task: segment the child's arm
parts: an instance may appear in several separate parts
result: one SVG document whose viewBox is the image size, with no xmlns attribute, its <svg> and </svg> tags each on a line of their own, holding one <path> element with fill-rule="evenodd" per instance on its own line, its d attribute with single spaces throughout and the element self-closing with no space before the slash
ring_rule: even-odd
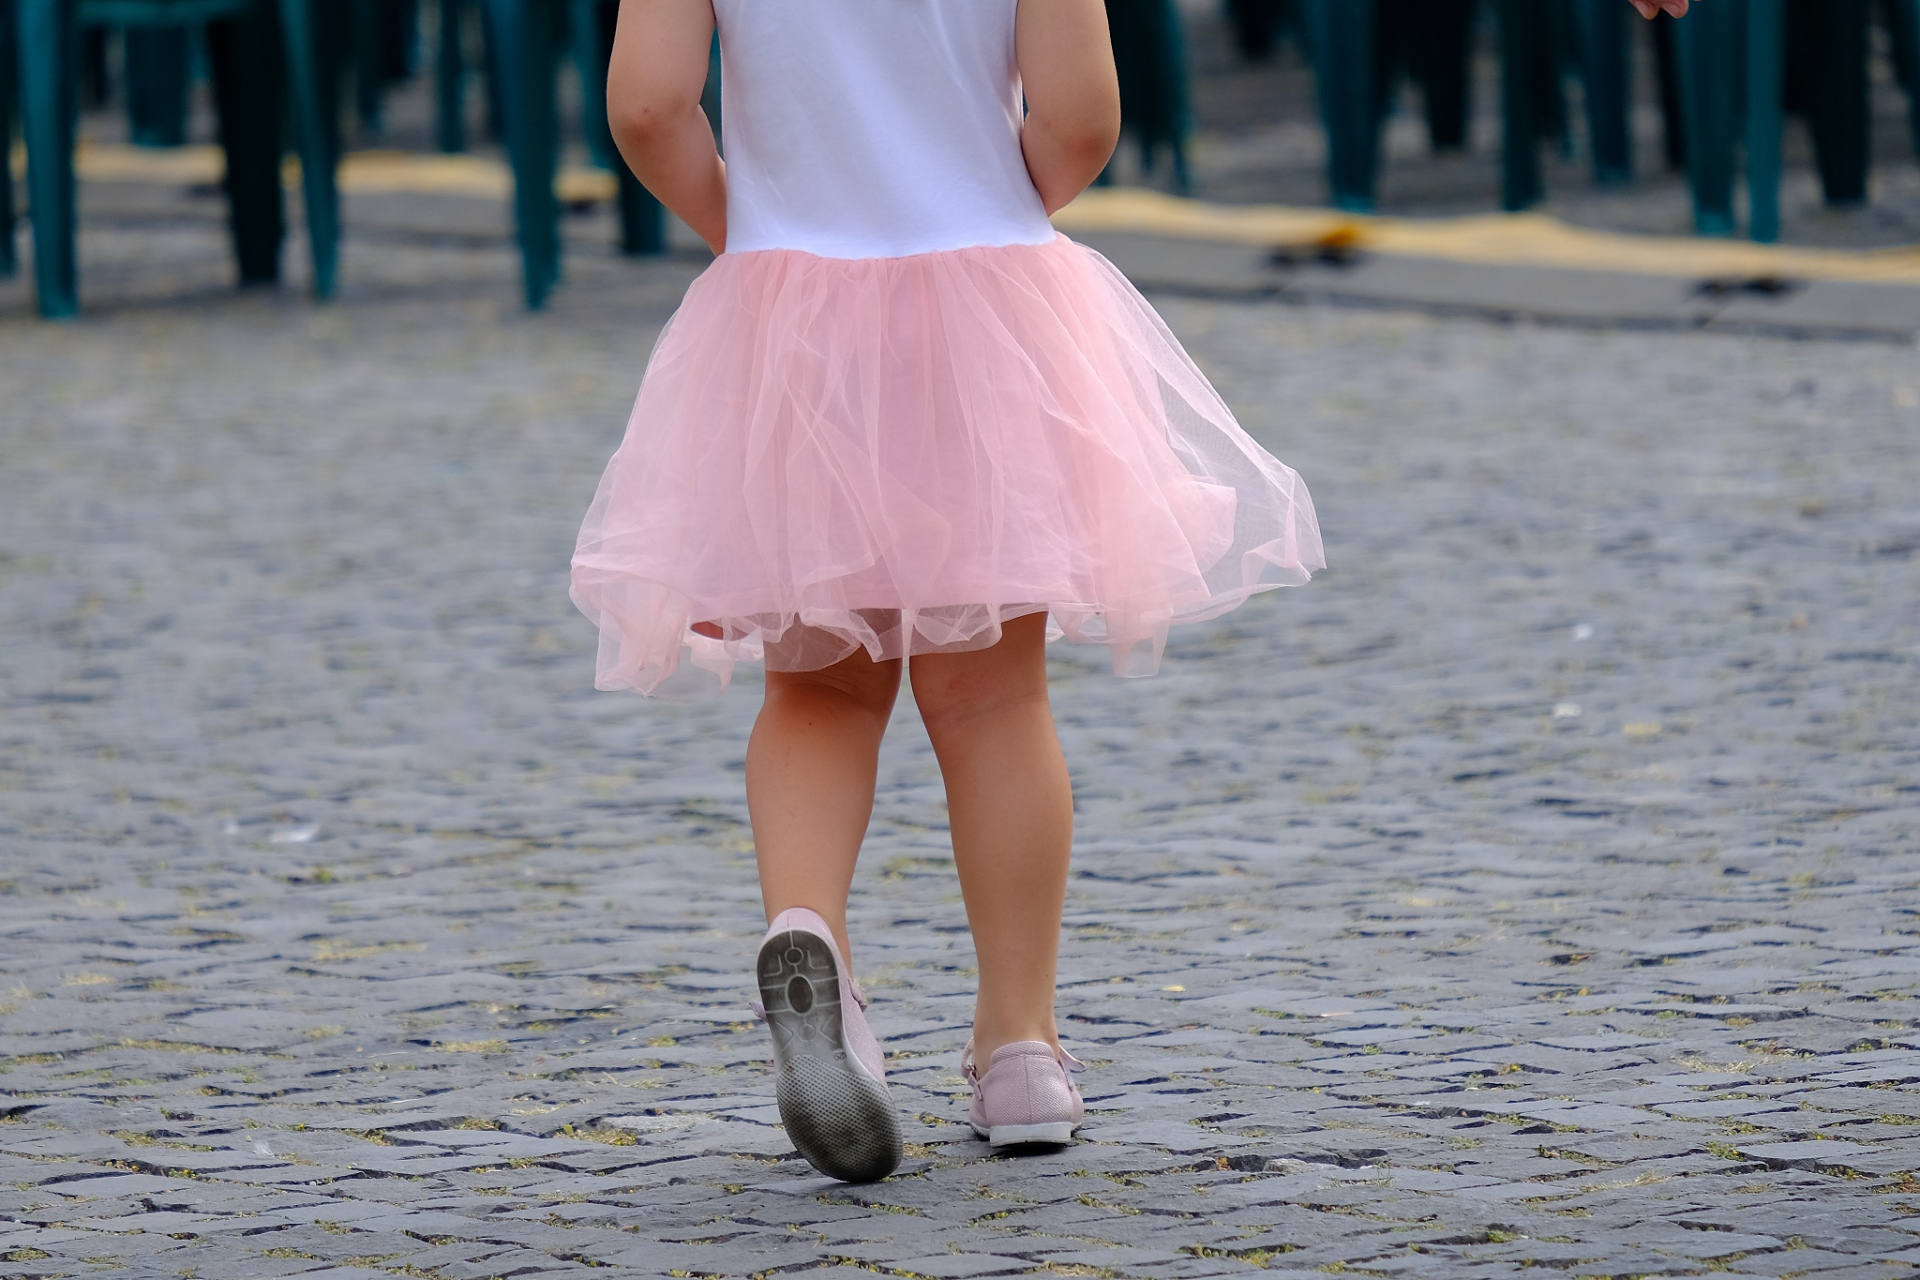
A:
<svg viewBox="0 0 1920 1280">
<path fill-rule="evenodd" d="M 715 23 L 711 0 L 622 0 L 608 77 L 608 117 L 615 144 L 637 178 L 666 206 L 686 222 L 716 254 L 724 251 L 726 236 L 726 187 L 724 166 L 716 150 L 711 126 L 700 106 Z"/>
<path fill-rule="evenodd" d="M 1018 0 L 1015 52 L 1028 106 L 1021 138 L 1028 171 L 1049 215 L 1067 204 L 1098 176 L 1112 155 L 1120 130 L 1119 94 L 1103 0 Z"/>
<path fill-rule="evenodd" d="M 1656 17 L 1663 10 L 1676 19 L 1685 15 L 1689 7 L 1689 0 L 1629 0 L 1643 17 L 1650 20 Z"/>
</svg>

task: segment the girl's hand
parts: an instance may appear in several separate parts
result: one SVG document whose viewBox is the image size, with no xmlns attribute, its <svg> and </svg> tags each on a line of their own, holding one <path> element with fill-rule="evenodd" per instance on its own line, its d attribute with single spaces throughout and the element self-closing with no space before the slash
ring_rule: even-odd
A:
<svg viewBox="0 0 1920 1280">
<path fill-rule="evenodd" d="M 1683 16 L 1689 8 L 1689 0 L 1629 0 L 1644 18 L 1652 20 L 1663 10 L 1676 19 Z"/>
</svg>

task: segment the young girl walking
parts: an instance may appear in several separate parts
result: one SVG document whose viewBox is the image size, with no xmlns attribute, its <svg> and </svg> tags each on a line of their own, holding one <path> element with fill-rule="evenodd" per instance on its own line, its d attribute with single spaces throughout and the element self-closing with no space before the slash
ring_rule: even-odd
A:
<svg viewBox="0 0 1920 1280">
<path fill-rule="evenodd" d="M 1056 233 L 1047 219 L 1102 171 L 1117 138 L 1118 99 L 1102 0 L 624 0 L 608 90 L 613 132 L 635 174 L 718 254 L 657 341 L 628 427 L 585 520 L 573 566 L 573 599 L 600 628 L 598 686 L 654 692 L 686 662 L 724 683 L 736 661 L 765 662 L 766 696 L 747 750 L 747 794 L 769 932 L 758 956 L 758 990 L 772 1032 L 780 1113 L 799 1152 L 823 1173 L 851 1181 L 885 1177 L 901 1159 L 901 1126 L 850 963 L 846 900 L 873 804 L 878 751 L 904 670 L 945 779 L 955 857 L 978 958 L 979 992 L 963 1073 L 973 1086 L 972 1127 L 995 1146 L 1067 1142 L 1083 1111 L 1053 1020 L 1055 969 L 1071 839 L 1072 798 L 1047 699 L 1044 645 L 1054 635 L 1107 644 L 1119 673 L 1150 674 L 1172 624 L 1217 616 L 1264 588 L 1305 582 L 1323 559 L 1312 507 L 1301 481 L 1248 437 L 1148 305 L 1102 258 Z M 716 19 L 723 62 L 725 163 L 699 105 Z"/>
<path fill-rule="evenodd" d="M 600 628 L 598 687 L 656 692 L 686 661 L 724 684 L 738 660 L 766 664 L 765 702 L 749 741 L 746 784 L 768 929 L 757 962 L 761 1014 L 771 1026 L 780 1112 L 798 1151 L 823 1173 L 850 1181 L 885 1177 L 901 1159 L 901 1129 L 850 961 L 845 904 L 874 799 L 878 750 L 904 670 L 945 780 L 955 858 L 978 959 L 979 993 L 962 1072 L 973 1088 L 969 1122 L 993 1147 L 1069 1141 L 1083 1110 L 1054 1022 L 1055 968 L 1071 840 L 1071 791 L 1048 705 L 1043 645 L 1060 636 L 1108 645 L 1117 674 L 1151 674 L 1172 624 L 1217 617 L 1262 589 L 1303 583 L 1324 562 L 1312 505 L 1297 476 L 1251 441 L 1148 304 L 1101 257 L 1056 233 L 1047 219 L 1100 173 L 1117 141 L 1119 105 L 1102 0 L 623 0 L 608 93 L 613 133 L 633 171 L 716 252 L 657 343 L 627 431 L 585 520 L 573 566 L 573 598 Z M 725 163 L 699 105 L 716 21 L 723 58 Z M 1633 0 L 1643 10 L 1683 11 L 1688 0 Z"/>
</svg>

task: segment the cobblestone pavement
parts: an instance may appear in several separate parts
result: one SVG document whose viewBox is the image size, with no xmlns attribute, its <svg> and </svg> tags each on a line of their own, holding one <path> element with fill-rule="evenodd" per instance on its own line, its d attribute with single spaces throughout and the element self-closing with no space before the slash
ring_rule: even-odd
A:
<svg viewBox="0 0 1920 1280">
<path fill-rule="evenodd" d="M 1116 682 L 1093 653 L 1058 651 L 1055 689 L 1080 809 L 1061 1008 L 1092 1108 L 1084 1141 L 1056 1155 L 995 1159 L 966 1130 L 957 1067 L 972 965 L 929 749 L 903 708 L 852 912 L 912 1145 L 900 1176 L 871 1187 L 831 1184 L 798 1162 L 777 1123 L 747 976 L 759 924 L 739 774 L 755 689 L 686 704 L 591 692 L 591 636 L 563 593 L 572 536 L 656 330 L 697 263 L 624 264 L 587 244 L 548 315 L 520 316 L 504 246 L 445 226 L 382 238 L 373 207 L 358 209 L 342 303 L 226 293 L 216 214 L 88 224 L 89 318 L 72 327 L 28 321 L 20 282 L 0 284 L 0 1269 L 3 1275 L 486 1277 L 556 1273 L 1171 1277 L 1351 1270 L 1377 1275 L 1905 1275 L 1920 1258 L 1920 950 L 1917 588 L 1920 376 L 1911 348 L 1496 327 L 1403 315 L 1168 299 L 1164 311 L 1254 430 L 1309 478 L 1334 565 L 1320 580 L 1179 636 L 1160 678 Z"/>
</svg>

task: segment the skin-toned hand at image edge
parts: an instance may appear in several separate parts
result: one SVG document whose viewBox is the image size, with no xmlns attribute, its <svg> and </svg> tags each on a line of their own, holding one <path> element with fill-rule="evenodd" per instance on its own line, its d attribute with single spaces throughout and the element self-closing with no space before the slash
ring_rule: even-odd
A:
<svg viewBox="0 0 1920 1280">
<path fill-rule="evenodd" d="M 1653 19 L 1663 11 L 1675 18 L 1682 17 L 1689 9 L 1689 0 L 1629 0 L 1645 19 Z"/>
</svg>

